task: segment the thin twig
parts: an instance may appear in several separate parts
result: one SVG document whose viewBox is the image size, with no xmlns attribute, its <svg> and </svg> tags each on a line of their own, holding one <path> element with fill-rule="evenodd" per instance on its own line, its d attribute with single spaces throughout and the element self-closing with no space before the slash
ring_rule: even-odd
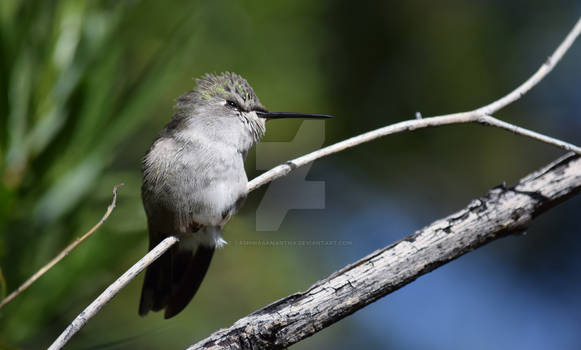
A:
<svg viewBox="0 0 581 350">
<path fill-rule="evenodd" d="M 574 27 L 557 49 L 533 76 L 509 94 L 490 104 L 472 111 L 405 121 L 374 130 L 348 139 L 289 161 L 274 168 L 257 177 L 248 183 L 247 191 L 251 192 L 259 187 L 285 175 L 297 168 L 318 159 L 387 135 L 429 127 L 472 122 L 499 127 L 544 142 L 581 154 L 581 148 L 571 144 L 498 120 L 490 115 L 509 104 L 519 99 L 544 78 L 560 60 L 581 32 L 581 17 Z M 75 319 L 51 346 L 50 349 L 60 349 L 88 320 L 120 291 L 130 280 L 119 282 L 125 278 L 133 278 L 136 274 L 135 268 L 139 265 L 137 273 L 153 262 L 179 240 L 174 237 L 169 237 L 164 240 L 114 283 Z"/>
<path fill-rule="evenodd" d="M 315 160 L 388 135 L 430 127 L 466 123 L 477 123 L 496 127 L 552 145 L 581 155 L 581 148 L 572 144 L 499 120 L 491 116 L 504 107 L 522 97 L 542 80 L 554 67 L 561 59 L 581 32 L 581 17 L 564 40 L 553 53 L 533 75 L 525 82 L 508 94 L 489 104 L 472 111 L 444 115 L 425 118 L 408 120 L 380 128 L 348 139 L 326 147 L 282 164 L 260 175 L 248 183 L 248 192 L 253 190 L 285 175 L 296 168 L 307 164 Z"/>
<path fill-rule="evenodd" d="M 552 137 L 530 130 L 508 123 L 488 115 L 482 115 L 475 118 L 475 122 L 485 125 L 491 126 L 507 130 L 516 134 L 534 139 L 560 148 L 567 151 L 573 152 L 577 154 L 581 155 L 581 148 L 577 146 Z"/>
<path fill-rule="evenodd" d="M 469 123 L 477 123 L 496 127 L 507 130 L 519 135 L 528 137 L 581 155 L 581 148 L 575 145 L 502 121 L 490 116 L 481 114 L 480 110 L 475 111 L 418 119 L 404 121 L 377 129 L 342 141 L 281 164 L 255 178 L 248 183 L 248 193 L 268 183 L 286 175 L 293 170 L 321 158 L 382 137 L 407 131 L 412 131 L 429 127 L 433 127 L 456 124 Z"/>
<path fill-rule="evenodd" d="M 61 349 L 75 333 L 79 331 L 96 313 L 137 275 L 154 261 L 172 246 L 180 240 L 174 236 L 170 236 L 165 239 L 136 263 L 112 284 L 91 303 L 84 311 L 80 313 L 57 339 L 53 343 L 49 348 L 49 350 Z"/>
<path fill-rule="evenodd" d="M 114 185 L 113 192 L 113 198 L 104 215 L 99 221 L 99 222 L 83 235 L 70 244 L 48 263 L 41 268 L 20 286 L 14 291 L 0 302 L 0 308 L 7 304 L 25 290 L 49 270 L 66 256 L 81 243 L 94 233 L 108 218 L 116 206 L 117 192 L 119 187 L 123 186 L 123 184 Z"/>
<path fill-rule="evenodd" d="M 553 53 L 535 73 L 526 81 L 507 95 L 487 105 L 480 108 L 479 111 L 486 115 L 491 115 L 508 105 L 516 101 L 522 97 L 542 80 L 547 75 L 548 75 L 568 50 L 581 32 L 581 17 L 563 41 Z"/>
</svg>

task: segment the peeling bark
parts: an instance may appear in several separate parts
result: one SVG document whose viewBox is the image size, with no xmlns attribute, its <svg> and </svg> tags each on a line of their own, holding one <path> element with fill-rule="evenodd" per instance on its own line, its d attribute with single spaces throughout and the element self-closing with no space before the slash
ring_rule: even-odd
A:
<svg viewBox="0 0 581 350">
<path fill-rule="evenodd" d="M 568 154 L 542 169 L 523 178 L 514 187 L 499 186 L 490 190 L 485 196 L 474 200 L 465 208 L 445 218 L 441 219 L 397 242 L 375 252 L 319 281 L 306 291 L 293 294 L 277 301 L 237 321 L 229 328 L 219 330 L 188 349 L 282 349 L 308 337 L 442 265 L 489 242 L 508 235 L 522 233 L 536 216 L 581 191 L 581 159 L 578 155 Z"/>
</svg>

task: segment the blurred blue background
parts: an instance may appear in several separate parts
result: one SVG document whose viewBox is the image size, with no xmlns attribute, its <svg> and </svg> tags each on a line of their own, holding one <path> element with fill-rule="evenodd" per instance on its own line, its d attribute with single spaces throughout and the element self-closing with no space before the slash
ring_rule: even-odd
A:
<svg viewBox="0 0 581 350">
<path fill-rule="evenodd" d="M 145 219 L 139 196 L 141 158 L 156 134 L 170 118 L 174 99 L 195 86 L 192 79 L 206 72 L 235 71 L 248 79 L 263 103 L 272 110 L 335 114 L 336 118 L 325 123 L 325 145 L 365 131 L 413 117 L 418 110 L 425 116 L 470 110 L 501 97 L 529 77 L 553 51 L 581 15 L 580 1 L 413 1 L 399 2 L 296 1 L 288 2 L 62 0 L 46 1 L 4 0 L 0 4 L 0 260 L 2 293 L 9 293 L 71 241 L 98 221 L 110 201 L 112 185 L 123 182 L 115 212 L 98 232 L 23 294 L 0 311 L 0 349 L 34 349 L 47 347 L 78 313 L 147 250 Z M 277 231 L 256 231 L 256 213 L 267 188 L 252 193 L 240 213 L 226 227 L 225 238 L 232 243 L 217 253 L 198 295 L 183 313 L 168 321 L 158 314 L 142 318 L 136 314 L 142 277 L 131 283 L 72 339 L 69 349 L 133 349 L 184 348 L 260 307 L 308 286 L 339 268 L 401 238 L 443 216 L 448 215 L 502 182 L 510 184 L 562 154 L 561 150 L 495 129 L 472 125 L 459 125 L 395 135 L 315 162 L 306 179 L 325 183 L 325 209 L 290 211 Z M 580 222 L 581 198 L 574 198 L 538 218 L 525 236 L 503 238 L 444 266 L 293 347 L 297 349 L 388 349 L 577 349 L 581 347 Z M 545 80 L 521 100 L 498 113 L 497 117 L 577 144 L 581 143 L 581 45 L 579 41 Z M 301 121 L 270 122 L 265 142 L 283 142 L 293 140 Z M 346 241 L 344 245 L 245 245 L 236 242 L 257 240 L 280 241 Z M 253 152 L 246 163 L 249 179 L 259 174 Z M 308 141 L 299 151 L 309 151 Z"/>
</svg>

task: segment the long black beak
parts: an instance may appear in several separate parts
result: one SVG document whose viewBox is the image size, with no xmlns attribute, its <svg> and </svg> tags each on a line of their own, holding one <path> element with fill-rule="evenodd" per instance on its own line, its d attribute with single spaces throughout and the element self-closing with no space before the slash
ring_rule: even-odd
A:
<svg viewBox="0 0 581 350">
<path fill-rule="evenodd" d="M 296 113 L 290 112 L 270 112 L 256 111 L 257 116 L 268 120 L 273 119 L 298 118 L 307 119 L 324 119 L 333 118 L 333 116 L 321 114 Z"/>
</svg>

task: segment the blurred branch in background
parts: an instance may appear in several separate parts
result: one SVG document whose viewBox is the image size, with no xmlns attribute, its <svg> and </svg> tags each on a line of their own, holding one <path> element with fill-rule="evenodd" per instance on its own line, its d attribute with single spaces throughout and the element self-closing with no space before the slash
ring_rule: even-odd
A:
<svg viewBox="0 0 581 350">
<path fill-rule="evenodd" d="M 37 280 L 66 256 L 74 249 L 93 234 L 107 219 L 113 211 L 115 209 L 117 197 L 117 192 L 119 187 L 123 186 L 123 184 L 113 186 L 113 198 L 104 215 L 92 228 L 80 237 L 79 237 L 64 249 L 48 263 L 39 270 L 14 291 L 0 301 L 0 308 L 7 304 L 29 287 Z"/>
<path fill-rule="evenodd" d="M 466 216 L 473 210 L 477 210 L 476 221 L 471 223 L 448 243 L 448 250 L 442 248 L 442 238 L 434 239 L 434 234 L 441 233 L 441 220 L 431 225 L 439 228 L 434 233 L 431 228 L 423 229 L 429 232 L 425 247 L 412 247 L 411 252 L 396 255 L 393 264 L 405 266 L 394 268 L 396 278 L 412 258 L 418 260 L 416 266 L 409 266 L 408 278 L 401 280 L 382 280 L 380 271 L 375 271 L 375 281 L 370 284 L 364 279 L 361 284 L 370 288 L 364 296 L 347 279 L 351 291 L 346 296 L 345 312 L 325 313 L 315 321 L 311 317 L 313 310 L 319 308 L 320 304 L 308 305 L 302 313 L 288 310 L 296 308 L 296 297 L 302 294 L 309 303 L 314 301 L 309 291 L 291 296 L 257 312 L 258 316 L 266 313 L 266 319 L 254 320 L 241 320 L 229 330 L 221 331 L 210 337 L 207 344 L 198 343 L 194 349 L 212 345 L 218 348 L 236 348 L 255 347 L 276 348 L 289 346 L 344 317 L 439 266 L 490 241 L 515 232 L 520 232 L 537 214 L 576 193 L 581 185 L 577 183 L 581 174 L 581 165 L 577 161 L 569 168 L 568 160 L 578 161 L 577 158 L 566 157 L 567 162 L 549 165 L 546 169 L 525 178 L 516 186 L 503 192 L 492 190 L 485 201 L 476 208 L 469 207 Z M 286 174 L 297 168 L 318 159 L 388 135 L 422 128 L 472 122 L 498 127 L 581 155 L 581 149 L 574 145 L 498 120 L 490 115 L 522 97 L 545 77 L 561 59 L 581 32 L 581 17 L 572 30 L 545 63 L 524 83 L 502 98 L 474 111 L 405 121 L 365 133 L 313 152 L 280 165 L 259 176 L 248 183 L 248 193 Z M 60 349 L 108 302 L 140 272 L 180 240 L 175 237 L 168 237 L 134 265 L 112 284 L 73 321 L 53 343 L 49 349 Z M 566 187 L 557 190 L 545 181 L 534 181 L 534 189 L 522 190 L 531 186 L 528 181 L 549 172 L 559 165 L 571 171 L 563 178 L 555 179 Z M 263 311 L 285 303 L 289 304 L 284 319 L 279 319 L 284 312 L 277 308 L 274 312 L 278 317 Z M 498 199 L 519 191 L 529 200 L 522 204 L 522 198 L 507 200 Z M 277 338 L 278 332 L 289 324 L 293 324 L 288 337 Z M 452 219 L 460 214 L 455 214 L 443 220 L 449 223 L 444 233 L 451 234 Z M 356 267 L 367 261 L 369 256 L 345 269 Z M 416 233 L 403 241 L 414 241 L 421 234 Z M 435 250 L 430 256 L 414 253 Z M 342 305 L 334 304 L 324 308 L 333 310 Z M 402 242 L 383 249 L 388 251 Z M 553 196 L 543 194 L 542 190 L 549 191 Z M 288 321 L 289 314 L 298 319 Z M 216 345 L 223 342 L 228 345 L 223 347 Z M 465 225 L 464 221 L 453 224 Z M 249 325 L 250 332 L 243 330 Z M 331 275 L 330 284 L 336 275 Z M 319 300 L 323 305 L 329 302 Z"/>
</svg>

